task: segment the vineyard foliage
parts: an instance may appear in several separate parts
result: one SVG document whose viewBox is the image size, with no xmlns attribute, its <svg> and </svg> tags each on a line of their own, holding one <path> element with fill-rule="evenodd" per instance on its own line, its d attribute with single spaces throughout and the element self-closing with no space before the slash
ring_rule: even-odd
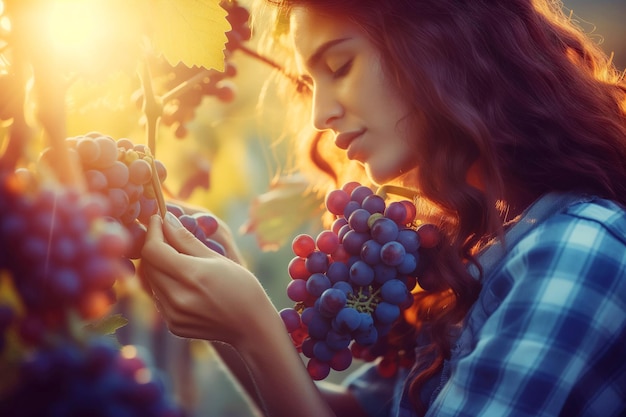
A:
<svg viewBox="0 0 626 417">
<path fill-rule="evenodd" d="M 47 413 L 89 413 L 97 411 L 102 415 L 177 416 L 180 409 L 169 401 L 172 394 L 190 410 L 200 407 L 186 387 L 192 378 L 189 345 L 172 362 L 175 393 L 170 393 L 150 360 L 151 353 L 161 358 L 172 354 L 159 345 L 154 353 L 121 346 L 117 336 L 131 320 L 147 326 L 159 317 L 153 309 L 137 312 L 127 299 L 143 287 L 135 275 L 147 216 L 177 206 L 164 200 L 200 205 L 221 215 L 236 212 L 240 224 L 248 214 L 250 190 L 266 189 L 272 178 L 271 158 L 251 158 L 275 132 L 250 128 L 262 79 L 250 75 L 268 75 L 272 69 L 247 45 L 252 39 L 247 8 L 234 0 L 0 0 L 0 261 L 0 414 L 38 416 Z M 262 216 L 248 220 L 242 230 L 252 235 L 281 214 L 259 202 L 255 204 Z M 290 181 L 289 192 L 282 192 L 279 179 L 273 187 L 281 201 L 299 201 L 307 185 L 302 181 Z M 266 229 L 274 235 L 256 241 L 271 248 L 288 237 L 301 220 L 284 227 Z M 250 117 L 243 124 L 224 122 L 234 113 Z M 271 127 L 281 117 L 269 111 L 261 115 Z M 97 399 L 87 394 L 85 401 L 75 402 L 77 392 L 99 392 Z M 305 209 L 313 212 L 319 201 L 313 197 Z M 267 172 L 250 182 L 250 171 Z M 215 182 L 213 172 L 228 173 Z M 32 393 L 47 393 L 32 402 Z M 161 334 L 157 325 L 153 338 Z M 181 345 L 170 341 L 176 351 Z"/>
</svg>

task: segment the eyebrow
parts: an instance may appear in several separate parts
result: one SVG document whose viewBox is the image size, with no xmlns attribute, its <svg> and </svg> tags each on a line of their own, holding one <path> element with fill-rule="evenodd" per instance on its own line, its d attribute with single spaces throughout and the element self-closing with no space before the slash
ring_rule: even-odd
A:
<svg viewBox="0 0 626 417">
<path fill-rule="evenodd" d="M 352 39 L 348 37 L 344 38 L 341 38 L 328 41 L 319 46 L 312 55 L 308 58 L 306 62 L 308 67 L 311 68 L 315 66 L 315 65 L 320 59 L 327 50 L 336 45 L 350 39 Z"/>
</svg>

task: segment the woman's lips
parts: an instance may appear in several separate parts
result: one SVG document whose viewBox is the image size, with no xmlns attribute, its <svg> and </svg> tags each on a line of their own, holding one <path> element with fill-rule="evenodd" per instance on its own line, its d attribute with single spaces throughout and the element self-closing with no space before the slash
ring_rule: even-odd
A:
<svg viewBox="0 0 626 417">
<path fill-rule="evenodd" d="M 335 139 L 335 145 L 339 148 L 343 150 L 348 149 L 349 145 L 358 137 L 362 135 L 365 131 L 364 129 L 359 131 L 347 132 L 338 134 Z"/>
</svg>

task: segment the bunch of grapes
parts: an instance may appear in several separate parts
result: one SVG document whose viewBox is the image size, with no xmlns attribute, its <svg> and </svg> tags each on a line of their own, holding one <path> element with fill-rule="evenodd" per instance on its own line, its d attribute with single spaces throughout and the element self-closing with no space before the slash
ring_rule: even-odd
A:
<svg viewBox="0 0 626 417">
<path fill-rule="evenodd" d="M 225 248 L 220 243 L 210 237 L 217 231 L 219 225 L 217 219 L 211 214 L 204 212 L 197 212 L 193 214 L 186 214 L 183 208 L 176 204 L 167 202 L 166 206 L 168 211 L 175 215 L 180 220 L 184 227 L 188 230 L 199 240 L 209 248 L 222 255 L 226 255 Z"/>
<path fill-rule="evenodd" d="M 226 50 L 232 52 L 242 45 L 242 43 L 249 40 L 252 34 L 249 22 L 250 15 L 249 11 L 235 0 L 225 0 L 220 3 L 221 7 L 227 11 L 226 20 L 231 24 L 231 30 L 225 33 L 227 37 Z"/>
<path fill-rule="evenodd" d="M 116 280 L 128 276 L 131 272 L 122 257 L 130 245 L 128 232 L 117 223 L 109 221 L 105 216 L 107 205 L 102 197 L 90 194 L 82 194 L 71 188 L 57 186 L 47 187 L 40 185 L 30 189 L 25 188 L 28 181 L 21 181 L 26 176 L 14 173 L 0 175 L 0 270 L 8 273 L 26 311 L 20 325 L 21 336 L 25 341 L 36 344 L 41 342 L 45 329 L 59 329 L 66 325 L 68 311 L 77 311 L 82 318 L 98 318 L 114 299 L 113 285 Z"/>
<path fill-rule="evenodd" d="M 165 61 L 160 64 L 160 70 L 168 74 L 164 87 L 168 91 L 174 90 L 184 83 L 193 80 L 193 85 L 164 104 L 161 122 L 166 126 L 172 127 L 177 138 L 184 138 L 188 135 L 187 123 L 194 119 L 197 107 L 201 104 L 204 97 L 213 96 L 223 103 L 228 103 L 233 101 L 235 97 L 235 86 L 229 79 L 235 77 L 237 73 L 237 68 L 233 63 L 225 62 L 225 68 L 223 72 L 212 69 L 207 69 L 199 67 L 188 67 L 181 63 L 172 67 Z"/>
<path fill-rule="evenodd" d="M 146 227 L 149 217 L 158 212 L 158 202 L 155 194 L 161 190 L 155 190 L 153 176 L 158 176 L 158 185 L 165 180 L 167 173 L 165 166 L 158 160 L 154 159 L 146 146 L 141 144 L 135 145 L 129 139 L 123 138 L 117 140 L 98 132 L 91 132 L 85 135 L 68 138 L 66 141 L 70 151 L 76 155 L 82 169 L 89 191 L 104 196 L 108 202 L 109 208 L 107 214 L 125 227 L 131 236 L 131 244 L 124 257 L 130 259 L 138 259 L 145 239 Z M 54 162 L 54 151 L 49 147 L 41 155 L 40 164 L 51 166 Z"/>
<path fill-rule="evenodd" d="M 336 217 L 331 229 L 322 231 L 316 238 L 306 234 L 297 235 L 291 244 L 295 255 L 288 267 L 291 280 L 287 287 L 287 296 L 296 303 L 294 307 L 281 310 L 280 314 L 296 347 L 308 358 L 307 369 L 315 380 L 325 379 L 332 369 L 340 371 L 349 367 L 354 356 L 366 357 L 364 349 L 383 346 L 382 342 L 399 319 L 403 310 L 411 306 L 413 299 L 411 292 L 416 286 L 419 269 L 420 249 L 425 247 L 420 238 L 420 230 L 412 227 L 416 214 L 416 206 L 409 200 L 388 202 L 368 187 L 352 182 L 328 194 L 326 201 L 326 209 Z M 426 246 L 437 244 L 430 239 Z M 369 353 L 379 354 L 374 348 Z"/>
<path fill-rule="evenodd" d="M 83 345 L 79 344 L 65 343 L 52 347 L 36 350 L 25 356 L 19 367 L 15 382 L 0 398 L 0 415 L 18 417 L 77 416 L 108 417 L 183 417 L 183 412 L 166 396 L 163 381 L 155 375 L 145 361 L 136 354 L 136 349 L 132 346 L 127 346 L 120 349 L 112 345 L 109 340 L 99 337 L 90 340 Z"/>
</svg>

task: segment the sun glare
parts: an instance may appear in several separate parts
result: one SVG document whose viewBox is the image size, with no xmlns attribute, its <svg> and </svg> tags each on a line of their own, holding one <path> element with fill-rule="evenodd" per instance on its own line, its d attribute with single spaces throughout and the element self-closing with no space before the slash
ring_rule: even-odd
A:
<svg viewBox="0 0 626 417">
<path fill-rule="evenodd" d="M 50 2 L 50 11 L 47 17 L 49 36 L 51 41 L 56 49 L 72 55 L 84 53 L 100 39 L 102 35 L 101 31 L 104 29 L 99 22 L 99 16 L 101 16 L 102 2 L 89 0 L 62 0 Z"/>
</svg>

